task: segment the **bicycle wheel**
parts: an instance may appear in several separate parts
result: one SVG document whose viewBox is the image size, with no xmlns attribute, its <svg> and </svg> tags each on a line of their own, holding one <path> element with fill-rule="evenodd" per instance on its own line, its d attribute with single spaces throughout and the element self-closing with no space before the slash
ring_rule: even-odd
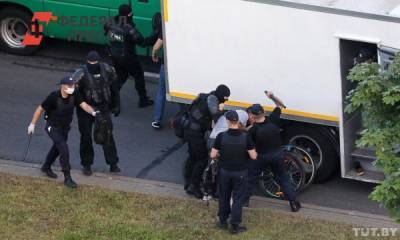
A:
<svg viewBox="0 0 400 240">
<path fill-rule="evenodd" d="M 312 184 L 316 174 L 316 165 L 309 153 L 305 150 L 299 147 L 295 146 L 294 146 L 292 150 L 292 151 L 298 153 L 300 157 L 301 155 L 300 161 L 299 161 L 303 168 L 304 169 L 305 179 L 304 186 L 303 184 L 302 190 L 306 189 L 310 184 Z"/>
<path fill-rule="evenodd" d="M 296 193 L 300 192 L 302 190 L 305 180 L 305 175 L 304 171 L 303 166 L 300 161 L 301 161 L 302 155 L 297 152 L 290 151 L 286 148 L 284 148 L 283 159 L 285 163 L 285 170 L 289 176 L 289 180 Z M 276 180 L 276 178 L 270 167 L 268 167 L 261 173 L 260 180 L 260 184 L 264 194 L 268 197 L 278 198 L 282 198 L 284 194 L 280 186 Z"/>
</svg>

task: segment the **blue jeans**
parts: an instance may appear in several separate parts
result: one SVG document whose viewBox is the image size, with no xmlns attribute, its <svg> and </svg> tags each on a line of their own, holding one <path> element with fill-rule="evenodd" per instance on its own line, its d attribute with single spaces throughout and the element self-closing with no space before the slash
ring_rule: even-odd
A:
<svg viewBox="0 0 400 240">
<path fill-rule="evenodd" d="M 243 201 L 246 193 L 248 177 L 248 170 L 238 171 L 233 171 L 225 170 L 221 168 L 219 172 L 220 173 L 219 180 L 219 206 L 218 217 L 221 222 L 225 222 L 230 215 L 230 220 L 231 224 L 239 225 L 242 221 L 242 211 Z M 232 196 L 233 201 L 232 208 L 230 205 L 230 200 Z"/>
<path fill-rule="evenodd" d="M 166 92 L 165 75 L 165 71 L 164 66 L 162 63 L 160 70 L 160 79 L 159 79 L 157 95 L 156 97 L 155 104 L 154 121 L 159 122 L 161 122 L 163 117 L 166 100 Z"/>
<path fill-rule="evenodd" d="M 295 200 L 296 194 L 294 189 L 290 182 L 290 178 L 285 170 L 285 166 L 283 156 L 283 152 L 280 150 L 266 154 L 259 154 L 257 160 L 253 161 L 250 161 L 249 169 L 248 186 L 248 190 L 246 196 L 247 201 L 254 193 L 259 185 L 258 185 L 261 172 L 268 166 L 270 166 L 272 171 L 276 177 L 277 182 L 281 187 L 284 193 L 286 199 L 290 201 Z"/>
</svg>

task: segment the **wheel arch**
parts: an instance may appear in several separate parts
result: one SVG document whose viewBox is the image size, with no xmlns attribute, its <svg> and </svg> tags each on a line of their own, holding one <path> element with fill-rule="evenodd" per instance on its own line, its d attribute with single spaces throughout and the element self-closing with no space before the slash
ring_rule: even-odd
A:
<svg viewBox="0 0 400 240">
<path fill-rule="evenodd" d="M 22 10 L 30 14 L 31 15 L 33 15 L 33 12 L 27 7 L 21 4 L 10 2 L 4 1 L 0 1 L 0 11 L 2 11 L 7 8 L 14 8 Z"/>
</svg>

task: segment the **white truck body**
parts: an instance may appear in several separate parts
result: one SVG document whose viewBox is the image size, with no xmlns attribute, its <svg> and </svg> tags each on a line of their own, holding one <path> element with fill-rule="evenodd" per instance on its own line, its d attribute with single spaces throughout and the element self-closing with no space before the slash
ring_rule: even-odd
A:
<svg viewBox="0 0 400 240">
<path fill-rule="evenodd" d="M 247 1 L 243 0 L 163 0 L 163 6 L 168 99 L 177 102 L 188 102 L 201 92 L 210 92 L 219 84 L 225 84 L 230 87 L 232 93 L 228 104 L 234 107 L 245 107 L 253 103 L 262 103 L 268 111 L 272 109 L 271 102 L 267 102 L 263 90 L 271 90 L 283 100 L 287 107 L 283 112 L 286 119 L 340 128 L 340 150 L 342 177 L 357 178 L 347 175 L 349 168 L 348 158 L 345 147 L 346 135 L 343 130 L 345 125 L 343 76 L 342 72 L 340 42 L 346 40 L 375 44 L 378 49 L 400 49 L 400 0 L 260 0 Z M 383 53 L 378 55 L 378 61 L 383 62 Z"/>
</svg>

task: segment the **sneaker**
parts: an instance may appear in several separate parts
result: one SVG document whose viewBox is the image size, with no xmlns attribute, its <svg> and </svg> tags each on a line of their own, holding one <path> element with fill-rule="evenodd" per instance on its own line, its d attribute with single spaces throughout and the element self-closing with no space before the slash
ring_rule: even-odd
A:
<svg viewBox="0 0 400 240">
<path fill-rule="evenodd" d="M 291 201 L 290 200 L 290 205 L 292 213 L 293 212 L 298 212 L 301 207 L 301 206 L 300 202 L 299 202 L 295 200 Z"/>
<path fill-rule="evenodd" d="M 42 166 L 41 169 L 42 172 L 46 174 L 46 176 L 48 176 L 50 178 L 56 179 L 58 176 L 54 173 L 50 167 Z"/>
<path fill-rule="evenodd" d="M 64 185 L 69 188 L 77 188 L 77 184 L 73 181 L 71 177 L 66 177 L 64 181 Z"/>
<path fill-rule="evenodd" d="M 244 226 L 239 225 L 235 224 L 231 224 L 231 227 L 230 232 L 233 234 L 237 234 L 247 231 L 247 228 Z"/>
<path fill-rule="evenodd" d="M 122 171 L 121 170 L 118 166 L 117 164 L 113 164 L 111 165 L 110 166 L 110 172 L 114 173 L 118 173 Z"/>
<path fill-rule="evenodd" d="M 228 230 L 228 225 L 226 221 L 222 221 L 218 220 L 216 224 L 217 228 L 218 228 L 222 230 Z"/>
<path fill-rule="evenodd" d="M 154 104 L 154 101 L 148 98 L 143 99 L 139 100 L 138 107 L 140 108 L 144 108 L 148 106 L 150 106 Z"/>
<path fill-rule="evenodd" d="M 155 121 L 151 123 L 152 127 L 157 130 L 161 129 L 161 124 L 157 121 Z"/>
<path fill-rule="evenodd" d="M 82 173 L 86 176 L 91 176 L 92 175 L 92 171 L 90 166 L 83 166 Z"/>
</svg>

